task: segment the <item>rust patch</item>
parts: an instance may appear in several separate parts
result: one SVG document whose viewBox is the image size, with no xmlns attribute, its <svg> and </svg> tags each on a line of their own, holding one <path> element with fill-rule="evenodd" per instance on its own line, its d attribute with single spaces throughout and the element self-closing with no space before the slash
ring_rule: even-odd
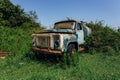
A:
<svg viewBox="0 0 120 80">
<path fill-rule="evenodd" d="M 9 52 L 0 52 L 0 59 L 5 59 L 5 56 L 8 55 L 13 55 Z"/>
<path fill-rule="evenodd" d="M 0 59 L 5 59 L 6 53 L 7 52 L 0 52 Z"/>
<path fill-rule="evenodd" d="M 0 57 L 5 57 L 6 56 L 6 52 L 0 52 Z"/>
<path fill-rule="evenodd" d="M 73 34 L 68 34 L 68 36 L 73 36 Z"/>
<path fill-rule="evenodd" d="M 55 50 L 48 48 L 50 49 L 43 49 L 35 47 L 33 47 L 33 50 L 39 52 L 43 53 L 44 54 L 57 54 L 62 55 L 62 54 L 61 50 Z"/>
<path fill-rule="evenodd" d="M 80 46 L 79 51 L 84 51 L 86 49 L 81 47 Z"/>
</svg>

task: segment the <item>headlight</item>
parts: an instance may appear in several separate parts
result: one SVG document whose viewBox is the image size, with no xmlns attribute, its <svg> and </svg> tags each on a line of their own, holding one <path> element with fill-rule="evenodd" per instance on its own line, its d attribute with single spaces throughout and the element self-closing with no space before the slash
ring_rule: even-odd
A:
<svg viewBox="0 0 120 80">
<path fill-rule="evenodd" d="M 60 36 L 58 35 L 54 35 L 54 49 L 58 49 L 60 46 Z"/>
<path fill-rule="evenodd" d="M 60 41 L 59 40 L 55 40 L 57 41 L 54 41 L 54 49 L 58 49 L 60 45 Z"/>
</svg>

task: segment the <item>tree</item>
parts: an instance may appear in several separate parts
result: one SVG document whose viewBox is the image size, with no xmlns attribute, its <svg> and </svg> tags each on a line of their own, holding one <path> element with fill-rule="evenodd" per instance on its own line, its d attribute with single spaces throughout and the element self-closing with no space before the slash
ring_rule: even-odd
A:
<svg viewBox="0 0 120 80">
<path fill-rule="evenodd" d="M 19 27 L 23 26 L 32 27 L 40 27 L 40 24 L 37 22 L 36 22 L 38 18 L 35 11 L 30 11 L 30 13 L 28 14 L 24 12 L 24 9 L 20 9 L 22 8 L 18 5 L 15 5 L 10 2 L 10 0 L 0 0 L 0 21 L 1 19 L 0 25 L 4 26 Z M 28 25 L 23 25 L 26 24 Z"/>
</svg>

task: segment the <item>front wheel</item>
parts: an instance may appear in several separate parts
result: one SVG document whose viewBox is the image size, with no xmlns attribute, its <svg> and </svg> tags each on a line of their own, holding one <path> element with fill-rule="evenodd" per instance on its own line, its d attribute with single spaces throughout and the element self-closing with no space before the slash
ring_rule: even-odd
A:
<svg viewBox="0 0 120 80">
<path fill-rule="evenodd" d="M 75 50 L 75 45 L 73 44 L 69 44 L 67 49 L 67 53 L 69 57 L 70 55 L 70 58 L 74 59 L 75 52 L 76 48 Z"/>
</svg>

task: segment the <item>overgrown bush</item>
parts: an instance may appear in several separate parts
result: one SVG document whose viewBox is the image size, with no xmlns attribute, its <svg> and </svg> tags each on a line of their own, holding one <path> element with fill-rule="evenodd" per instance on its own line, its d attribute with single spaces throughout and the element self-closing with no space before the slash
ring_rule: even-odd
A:
<svg viewBox="0 0 120 80">
<path fill-rule="evenodd" d="M 0 49 L 1 51 L 11 53 L 15 55 L 23 55 L 30 52 L 31 47 L 32 45 L 31 34 L 35 33 L 35 32 L 40 30 L 42 28 L 23 28 L 25 29 L 21 28 L 16 28 L 4 27 L 0 26 Z"/>
<path fill-rule="evenodd" d="M 85 41 L 86 41 L 85 45 L 88 51 L 95 51 L 93 50 L 103 52 L 108 52 L 112 50 L 119 51 L 120 49 L 120 33 L 116 30 L 112 29 L 108 26 L 104 26 L 103 22 L 102 21 L 96 22 L 95 23 L 91 22 L 86 25 L 92 29 L 92 34 L 90 36 L 86 37 Z"/>
</svg>

